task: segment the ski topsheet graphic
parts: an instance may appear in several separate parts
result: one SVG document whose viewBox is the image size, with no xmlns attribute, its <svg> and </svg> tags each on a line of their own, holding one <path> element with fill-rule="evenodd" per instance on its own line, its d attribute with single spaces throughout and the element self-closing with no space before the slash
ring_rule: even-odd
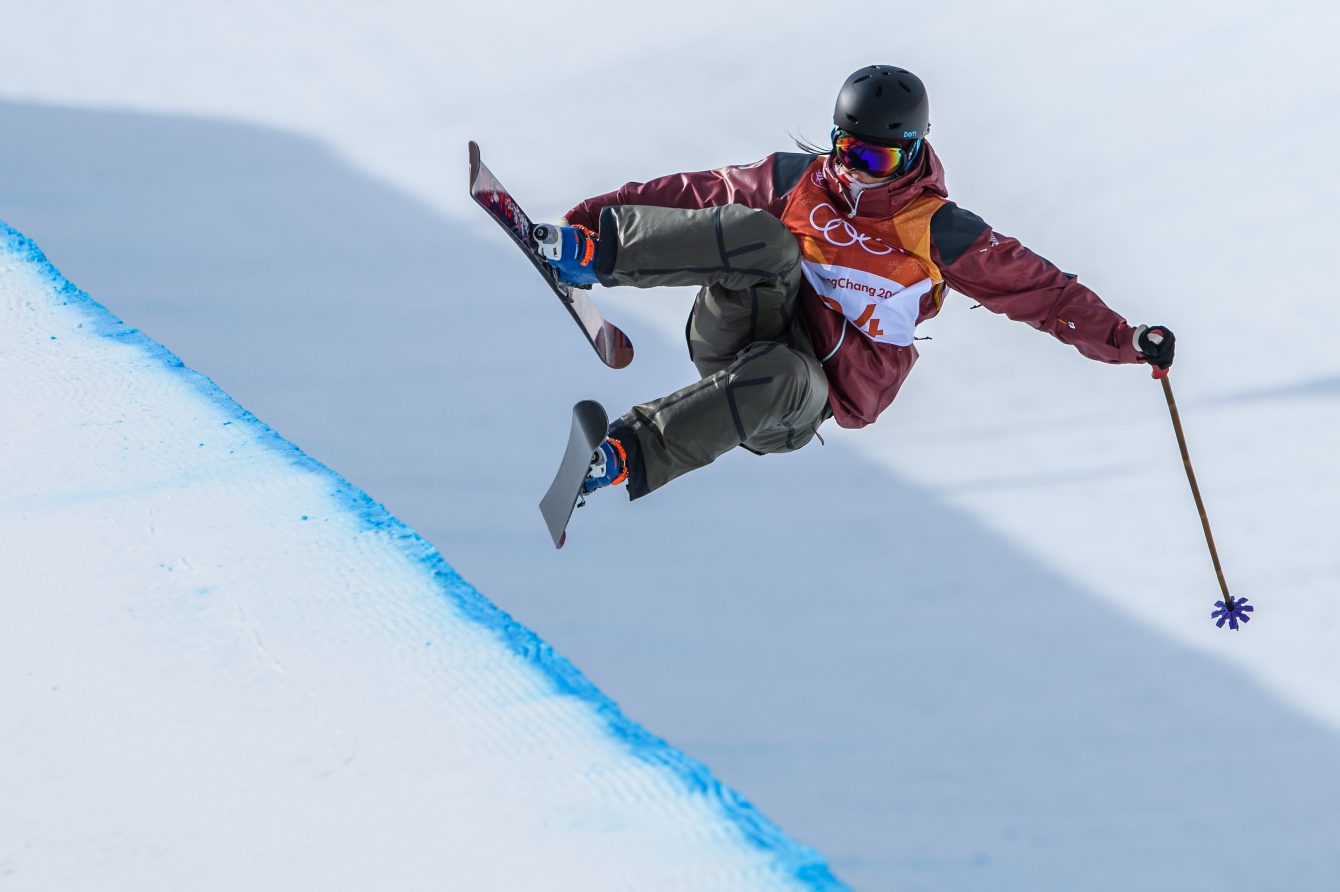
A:
<svg viewBox="0 0 1340 892">
<path fill-rule="evenodd" d="M 540 509 L 557 548 L 562 548 L 566 539 L 566 526 L 579 499 L 581 490 L 596 449 L 605 437 L 608 423 L 606 410 L 597 401 L 583 400 L 574 406 L 569 440 L 559 469 L 548 491 L 540 503 Z"/>
<path fill-rule="evenodd" d="M 505 188 L 482 162 L 478 145 L 472 140 L 469 144 L 470 176 L 470 195 L 506 231 L 526 255 L 581 328 L 602 361 L 612 368 L 623 368 L 633 360 L 633 347 L 626 334 L 605 320 L 601 312 L 586 292 L 563 283 L 541 257 L 532 237 L 533 223 Z"/>
</svg>

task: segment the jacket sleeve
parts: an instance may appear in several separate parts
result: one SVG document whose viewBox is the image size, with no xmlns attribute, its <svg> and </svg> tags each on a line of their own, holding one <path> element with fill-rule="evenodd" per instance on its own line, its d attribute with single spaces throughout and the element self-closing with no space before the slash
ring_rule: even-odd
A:
<svg viewBox="0 0 1340 892">
<path fill-rule="evenodd" d="M 666 175 L 643 183 L 631 182 L 614 191 L 588 199 L 568 211 L 564 218 L 568 224 L 582 225 L 596 231 L 601 212 L 605 207 L 621 205 L 646 205 L 690 209 L 736 204 L 767 210 L 780 215 L 786 197 L 815 156 L 795 153 L 775 153 L 754 164 L 724 167 L 714 170 Z"/>
<path fill-rule="evenodd" d="M 1135 349 L 1133 328 L 1072 274 L 1065 273 L 1015 239 L 995 232 L 978 216 L 948 201 L 936 212 L 931 221 L 932 257 L 948 285 L 996 312 L 1050 334 L 1092 359 L 1110 363 L 1134 363 L 1143 361 Z"/>
</svg>

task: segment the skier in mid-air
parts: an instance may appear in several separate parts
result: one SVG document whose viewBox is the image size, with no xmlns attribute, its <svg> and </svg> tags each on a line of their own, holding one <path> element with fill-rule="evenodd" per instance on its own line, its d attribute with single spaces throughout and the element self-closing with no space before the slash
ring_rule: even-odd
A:
<svg viewBox="0 0 1340 892">
<path fill-rule="evenodd" d="M 937 314 L 950 288 L 1007 317 L 1043 330 L 1092 359 L 1109 363 L 1148 363 L 1165 370 L 1173 362 L 1174 336 L 1165 326 L 1131 326 L 1077 279 L 948 199 L 941 165 L 926 137 L 930 129 L 928 93 L 916 75 L 897 67 L 873 64 L 850 75 L 837 96 L 830 148 L 807 153 L 776 153 L 754 164 L 660 177 L 584 201 L 560 220 L 561 242 L 550 262 L 562 280 L 572 285 L 701 286 L 687 324 L 687 347 L 703 379 L 671 395 L 635 407 L 614 422 L 596 453 L 582 492 L 626 481 L 630 498 L 637 499 L 740 445 L 758 454 L 794 451 L 809 442 L 827 417 L 850 429 L 870 425 L 893 400 L 917 358 L 915 326 Z"/>
</svg>

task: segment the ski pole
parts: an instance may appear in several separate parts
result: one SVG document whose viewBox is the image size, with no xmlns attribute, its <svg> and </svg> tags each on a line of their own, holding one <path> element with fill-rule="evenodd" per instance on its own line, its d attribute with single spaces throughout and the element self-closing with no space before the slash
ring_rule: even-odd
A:
<svg viewBox="0 0 1340 892">
<path fill-rule="evenodd" d="M 1153 377 L 1161 381 L 1189 483 L 1200 517 L 1209 551 L 1224 600 L 1216 602 L 1210 618 L 1217 619 L 1216 626 L 1222 628 L 1227 621 L 1231 630 L 1239 630 L 1239 622 L 1246 623 L 1250 621 L 1248 614 L 1255 610 L 1246 597 L 1234 599 L 1229 591 L 1214 541 L 1206 510 L 1196 480 L 1179 415 L 1168 376 L 1168 369 L 1155 368 Z"/>
</svg>

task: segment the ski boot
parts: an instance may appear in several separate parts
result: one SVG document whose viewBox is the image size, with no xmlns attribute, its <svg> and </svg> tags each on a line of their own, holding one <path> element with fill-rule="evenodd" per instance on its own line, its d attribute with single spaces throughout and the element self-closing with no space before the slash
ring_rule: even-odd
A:
<svg viewBox="0 0 1340 892">
<path fill-rule="evenodd" d="M 597 283 L 594 263 L 597 245 L 597 234 L 583 226 L 560 226 L 552 224 L 538 224 L 532 230 L 532 237 L 542 258 L 557 274 L 560 281 L 573 287 L 587 288 Z"/>
<path fill-rule="evenodd" d="M 581 495 L 586 496 L 602 488 L 623 483 L 628 479 L 627 453 L 619 440 L 607 437 L 596 449 L 581 489 Z"/>
</svg>

